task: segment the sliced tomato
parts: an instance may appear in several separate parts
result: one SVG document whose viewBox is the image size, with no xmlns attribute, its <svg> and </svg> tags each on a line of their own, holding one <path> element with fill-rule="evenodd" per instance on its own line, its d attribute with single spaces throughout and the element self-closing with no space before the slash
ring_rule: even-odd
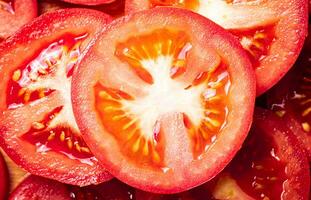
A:
<svg viewBox="0 0 311 200">
<path fill-rule="evenodd" d="M 0 199 L 7 199 L 7 197 L 9 190 L 9 180 L 8 169 L 4 159 L 0 151 L 0 178 L 1 176 L 0 183 Z"/>
<path fill-rule="evenodd" d="M 256 70 L 257 80 L 257 94 L 258 96 L 269 89 L 280 80 L 293 65 L 298 56 L 303 44 L 305 38 L 307 34 L 308 15 L 308 5 L 307 0 L 214 0 L 127 0 L 126 5 L 126 12 L 131 13 L 159 6 L 171 6 L 189 9 L 202 15 L 210 19 L 228 30 L 238 38 L 244 48 L 248 53 Z"/>
<path fill-rule="evenodd" d="M 230 200 L 247 199 L 260 199 L 287 200 L 298 199 L 305 200 L 309 199 L 310 179 L 309 164 L 304 151 L 301 150 L 298 141 L 291 130 L 284 126 L 284 122 L 270 111 L 257 108 L 255 115 L 254 122 L 249 136 L 240 151 L 223 173 L 217 177 L 212 185 L 206 183 L 205 187 L 212 191 L 213 195 L 216 199 L 226 199 Z"/>
<path fill-rule="evenodd" d="M 305 46 L 303 51 L 298 61 L 293 69 L 269 92 L 267 96 L 268 102 L 268 106 L 278 114 L 284 121 L 287 126 L 292 129 L 295 134 L 304 148 L 307 150 L 309 159 L 311 160 L 311 93 L 311 52 L 310 54 L 311 46 L 310 39 L 308 39 Z"/>
<path fill-rule="evenodd" d="M 140 191 L 136 191 L 136 200 L 208 200 L 216 199 L 223 200 L 253 200 L 257 199 L 286 200 L 298 199 L 305 200 L 309 199 L 310 178 L 308 161 L 304 153 L 301 149 L 296 138 L 291 130 L 284 126 L 284 121 L 280 119 L 270 111 L 257 108 L 252 129 L 242 148 L 238 153 L 230 164 L 226 167 L 224 171 L 211 181 L 203 185 L 189 191 L 183 193 L 172 195 L 162 195 L 149 193 Z"/>
<path fill-rule="evenodd" d="M 39 0 L 39 13 L 42 14 L 48 12 L 49 12 L 60 9 L 69 8 L 85 8 L 94 9 L 100 11 L 101 11 L 114 17 L 118 17 L 124 15 L 125 0 L 120 0 L 114 1 L 111 3 L 104 4 L 100 5 L 92 6 L 80 5 L 72 4 L 60 1 L 50 0 Z"/>
<path fill-rule="evenodd" d="M 202 16 L 186 10 L 171 8 L 157 8 L 118 19 L 103 33 L 81 62 L 73 78 L 72 92 L 74 111 L 78 124 L 84 134 L 85 140 L 101 163 L 115 176 L 126 183 L 144 190 L 165 193 L 172 193 L 186 190 L 207 181 L 217 174 L 232 158 L 242 143 L 249 129 L 252 118 L 255 94 L 255 78 L 251 64 L 244 51 L 232 35 Z"/>
<path fill-rule="evenodd" d="M 51 180 L 36 176 L 31 175 L 24 180 L 12 193 L 9 198 L 9 200 L 27 200 L 31 199 L 42 200 L 73 200 L 71 199 L 80 200 L 133 200 L 134 193 L 134 189 L 116 180 L 112 180 L 110 181 L 96 186 L 80 187 L 68 185 Z"/>
<path fill-rule="evenodd" d="M 0 41 L 8 37 L 14 33 L 16 31 L 23 25 L 29 22 L 34 18 L 37 16 L 37 1 L 35 0 L 1 0 L 0 3 Z"/>
<path fill-rule="evenodd" d="M 120 1 L 118 0 L 62 0 L 62 1 L 75 4 L 88 5 L 97 5 L 110 3 L 116 1 Z"/>
<path fill-rule="evenodd" d="M 37 175 L 48 177 L 62 182 L 79 185 L 85 185 L 99 183 L 111 178 L 110 174 L 98 164 L 98 162 L 85 143 L 78 128 L 73 115 L 70 94 L 72 72 L 77 61 L 82 58 L 83 51 L 88 47 L 90 43 L 111 19 L 109 16 L 97 11 L 85 9 L 67 9 L 49 13 L 38 18 L 20 30 L 14 35 L 0 44 L 0 77 L 2 81 L 0 88 L 0 133 L 0 144 L 9 156 L 19 165 L 31 173 Z"/>
</svg>

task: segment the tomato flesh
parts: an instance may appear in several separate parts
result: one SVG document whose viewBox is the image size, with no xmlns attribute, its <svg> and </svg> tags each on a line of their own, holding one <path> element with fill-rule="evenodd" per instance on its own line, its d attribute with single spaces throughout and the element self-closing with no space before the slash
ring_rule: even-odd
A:
<svg viewBox="0 0 311 200">
<path fill-rule="evenodd" d="M 283 185 L 287 179 L 286 175 L 285 170 L 286 165 L 282 162 L 278 156 L 275 148 L 276 144 L 273 144 L 273 139 L 268 137 L 262 137 L 261 130 L 257 129 L 253 131 L 251 136 L 244 146 L 242 150 L 238 154 L 236 158 L 230 165 L 229 170 L 231 172 L 232 176 L 246 193 L 251 194 L 256 199 L 264 198 L 275 199 L 279 199 L 283 191 Z"/>
<path fill-rule="evenodd" d="M 212 192 L 215 198 L 220 199 L 235 199 L 242 195 L 246 197 L 242 199 L 271 199 L 275 200 L 282 199 L 308 199 L 308 193 L 310 181 L 310 175 L 308 162 L 303 151 L 299 147 L 298 142 L 289 128 L 283 126 L 283 121 L 279 119 L 276 115 L 270 111 L 257 108 L 253 126 L 249 135 L 242 148 L 233 160 L 221 174 L 214 179 L 214 183 L 207 183 L 205 187 Z"/>
<path fill-rule="evenodd" d="M 310 65 L 311 67 L 310 58 L 310 37 L 308 40 L 300 57 L 294 68 L 278 84 L 268 94 L 268 106 L 274 111 L 285 121 L 289 128 L 293 131 L 303 147 L 307 150 L 309 159 L 311 159 L 311 102 L 310 100 L 311 96 L 310 87 L 311 74 Z"/>
<path fill-rule="evenodd" d="M 111 20 L 109 16 L 96 11 L 81 9 L 68 9 L 49 13 L 39 18 L 27 27 L 18 31 L 13 39 L 4 41 L 0 49 L 3 50 L 1 56 L 9 59 L 0 63 L 0 69 L 4 83 L 0 91 L 3 96 L 0 100 L 0 107 L 2 111 L 0 127 L 2 133 L 1 144 L 5 151 L 14 161 L 33 174 L 48 177 L 63 182 L 81 186 L 103 182 L 112 178 L 110 174 L 98 164 L 98 162 L 84 141 L 73 114 L 70 94 L 72 74 L 77 62 L 82 56 L 84 50 L 97 31 Z M 44 23 L 48 27 L 46 30 L 61 22 L 67 30 L 60 29 L 51 31 L 44 36 L 40 23 Z M 81 19 L 90 21 L 82 26 L 80 30 L 69 29 L 67 23 L 81 23 Z M 15 53 L 20 50 L 25 51 L 18 59 L 14 58 Z M 89 23 L 94 23 L 97 28 L 92 28 Z M 77 16 L 85 17 L 79 19 Z"/>
<path fill-rule="evenodd" d="M 232 35 L 222 32 L 219 37 L 232 42 L 233 46 L 220 48 L 217 44 L 228 44 L 224 42 L 219 43 L 215 41 L 207 42 L 202 44 L 197 33 L 201 32 L 207 35 L 214 31 L 224 31 L 214 24 L 213 31 L 205 28 L 211 26 L 207 19 L 189 11 L 180 9 L 160 7 L 154 10 L 138 13 L 128 18 L 126 23 L 120 19 L 115 24 L 118 28 L 112 27 L 104 33 L 90 52 L 89 57 L 85 58 L 73 77 L 74 85 L 72 92 L 74 99 L 74 111 L 78 124 L 86 130 L 84 139 L 90 148 L 109 171 L 124 182 L 144 190 L 162 193 L 174 193 L 185 190 L 206 181 L 212 177 L 200 181 L 192 179 L 197 183 L 192 183 L 191 177 L 195 176 L 188 169 L 196 167 L 202 174 L 215 173 L 214 168 L 221 169 L 217 164 L 210 166 L 211 171 L 202 166 L 209 153 L 212 158 L 216 154 L 212 153 L 214 147 L 226 133 L 233 124 L 230 115 L 236 108 L 233 98 L 235 89 L 240 87 L 233 87 L 234 83 L 246 82 L 241 87 L 253 85 L 250 62 Z M 189 13 L 194 18 L 198 18 L 200 30 L 192 30 L 193 23 L 188 20 L 186 28 L 181 23 Z M 241 129 L 235 131 L 238 136 L 237 143 L 244 137 L 240 135 L 246 132 L 245 122 L 249 123 L 248 118 L 241 123 Z M 238 60 L 233 60 L 225 53 L 224 49 L 241 58 L 242 63 L 232 64 Z M 169 25 L 162 25 L 163 14 L 169 12 Z M 235 79 L 235 70 L 242 68 L 245 76 Z M 138 33 L 130 34 L 135 26 L 142 26 Z M 245 98 L 239 98 L 247 108 L 252 102 L 244 102 Z M 237 118 L 242 117 L 253 109 L 251 107 Z M 252 92 L 248 95 L 252 97 L 254 90 L 246 89 L 242 92 Z M 88 87 L 81 87 L 82 79 L 87 83 Z M 127 163 L 125 168 L 119 169 L 123 162 Z M 151 18 L 155 20 L 154 24 L 147 21 Z M 104 46 L 114 46 L 110 49 L 102 48 Z M 104 154 L 113 156 L 103 157 Z M 174 182 L 166 180 L 179 180 Z M 145 23 L 138 22 L 140 19 Z M 184 173 L 185 177 L 179 176 Z M 145 182 L 150 179 L 154 181 Z"/>
<path fill-rule="evenodd" d="M 249 55 L 257 74 L 257 95 L 264 93 L 280 80 L 283 75 L 291 68 L 298 56 L 303 44 L 307 31 L 307 2 L 299 0 L 284 2 L 286 1 L 261 1 L 257 0 L 247 1 L 233 1 L 229 0 L 225 1 L 219 0 L 214 1 L 204 0 L 186 1 L 188 0 L 151 0 L 147 1 L 141 0 L 127 0 L 126 5 L 126 12 L 129 13 L 161 6 L 169 6 L 188 9 L 198 13 L 210 19 L 223 27 L 235 35 L 240 41 L 242 45 Z M 292 40 L 288 40 L 290 33 Z M 294 23 L 294 18 L 298 21 Z"/>
</svg>

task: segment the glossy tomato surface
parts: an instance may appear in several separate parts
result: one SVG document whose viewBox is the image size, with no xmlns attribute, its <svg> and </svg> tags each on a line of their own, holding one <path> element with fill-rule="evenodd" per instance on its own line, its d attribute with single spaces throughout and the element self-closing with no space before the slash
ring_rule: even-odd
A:
<svg viewBox="0 0 311 200">
<path fill-rule="evenodd" d="M 307 150 L 309 159 L 311 160 L 311 93 L 310 89 L 311 85 L 311 41 L 309 36 L 304 47 L 303 51 L 293 69 L 269 92 L 267 96 L 268 102 L 268 106 L 279 115 L 287 126 L 292 130 L 300 142 L 302 146 Z"/>
<path fill-rule="evenodd" d="M 305 38 L 307 34 L 308 14 L 308 5 L 307 0 L 230 0 L 226 1 L 218 0 L 213 1 L 201 0 L 127 0 L 126 5 L 126 13 L 132 13 L 138 11 L 160 6 L 171 6 L 189 9 L 202 15 L 210 19 L 228 30 L 238 38 L 244 48 L 248 53 L 256 70 L 257 82 L 257 94 L 258 96 L 269 89 L 280 80 L 293 65 L 298 56 L 303 44 Z"/>
<path fill-rule="evenodd" d="M 14 33 L 16 31 L 23 25 L 29 22 L 34 18 L 37 16 L 37 1 L 35 0 L 4 0 L 0 1 L 0 41 L 8 37 Z"/>
<path fill-rule="evenodd" d="M 109 3 L 116 1 L 121 1 L 119 0 L 62 0 L 62 1 L 71 3 L 75 4 L 88 5 L 97 5 Z"/>
<path fill-rule="evenodd" d="M 237 41 L 223 29 L 207 19 L 195 13 L 175 8 L 156 8 L 118 19 L 112 23 L 99 38 L 82 61 L 74 75 L 72 92 L 74 111 L 78 124 L 84 134 L 85 140 L 98 159 L 114 176 L 128 184 L 144 190 L 162 193 L 173 193 L 183 191 L 206 182 L 222 170 L 232 158 L 241 145 L 249 129 L 252 118 L 255 94 L 255 78 L 249 59 Z"/>
<path fill-rule="evenodd" d="M 9 191 L 9 180 L 8 169 L 4 159 L 0 151 L 0 182 L 0 199 L 6 199 Z"/>
<path fill-rule="evenodd" d="M 118 17 L 124 15 L 125 0 L 122 0 L 114 1 L 110 3 L 99 5 L 78 5 L 60 1 L 50 0 L 39 0 L 38 3 L 39 3 L 38 8 L 39 6 L 39 13 L 42 14 L 60 9 L 71 8 L 85 8 L 98 10 L 110 15 L 113 17 Z"/>
<path fill-rule="evenodd" d="M 108 182 L 95 186 L 80 187 L 68 185 L 51 180 L 36 176 L 31 175 L 22 182 L 17 187 L 12 193 L 9 198 L 9 200 L 28 200 L 32 199 L 39 200 L 134 200 L 134 189 L 116 180 L 112 180 Z"/>
<path fill-rule="evenodd" d="M 83 51 L 88 48 L 89 44 L 111 19 L 108 15 L 96 11 L 84 9 L 65 9 L 43 15 L 26 26 L 11 37 L 0 44 L 0 78 L 2 82 L 0 89 L 0 130 L 1 134 L 0 145 L 11 158 L 20 166 L 32 174 L 48 177 L 63 182 L 82 186 L 99 183 L 111 178 L 111 175 L 100 166 L 83 139 L 73 116 L 70 93 L 72 72 L 76 63 L 82 56 Z"/>
<path fill-rule="evenodd" d="M 263 199 L 280 200 L 303 199 L 307 200 L 310 187 L 310 179 L 309 164 L 304 151 L 300 147 L 298 140 L 290 129 L 284 125 L 284 121 L 276 116 L 272 111 L 256 108 L 253 125 L 251 131 L 242 148 L 237 155 L 225 170 L 215 180 L 213 187 L 207 184 L 212 191 L 213 195 L 216 199 L 242 199 Z"/>
</svg>

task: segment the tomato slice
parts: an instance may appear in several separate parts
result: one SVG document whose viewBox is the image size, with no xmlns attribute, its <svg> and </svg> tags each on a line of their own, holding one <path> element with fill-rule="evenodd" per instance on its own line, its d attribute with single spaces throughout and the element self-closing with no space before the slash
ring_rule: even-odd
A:
<svg viewBox="0 0 311 200">
<path fill-rule="evenodd" d="M 63 182 L 78 185 L 86 185 L 99 183 L 111 179 L 111 175 L 99 165 L 97 160 L 85 143 L 78 128 L 73 115 L 70 94 L 72 72 L 77 61 L 82 58 L 83 51 L 88 47 L 90 42 L 103 28 L 111 20 L 109 16 L 100 12 L 86 9 L 67 9 L 49 13 L 38 18 L 11 37 L 0 44 L 0 75 L 2 82 L 0 89 L 0 130 L 1 134 L 0 144 L 9 156 L 19 165 L 33 174 L 51 178 Z"/>
<path fill-rule="evenodd" d="M 194 189 L 186 192 L 173 195 L 162 195 L 149 193 L 140 191 L 136 191 L 136 200 L 200 200 L 211 199 L 242 200 L 269 199 L 277 200 L 308 199 L 310 184 L 309 164 L 304 152 L 300 148 L 296 138 L 291 130 L 283 126 L 284 122 L 270 111 L 257 108 L 252 129 L 242 148 L 223 172 L 211 181 Z"/>
<path fill-rule="evenodd" d="M 293 69 L 271 90 L 268 94 L 268 106 L 278 114 L 286 123 L 290 129 L 292 129 L 298 139 L 303 147 L 307 150 L 309 159 L 310 161 L 311 159 L 311 103 L 310 99 L 311 95 L 310 89 L 311 85 L 310 79 L 311 81 L 311 55 L 310 51 L 311 47 L 310 39 L 308 39 L 305 46 L 303 51 L 298 61 Z"/>
<path fill-rule="evenodd" d="M 7 197 L 9 190 L 9 180 L 8 169 L 4 159 L 0 151 L 0 178 L 1 176 L 0 183 L 0 199 L 7 199 Z"/>
<path fill-rule="evenodd" d="M 34 18 L 37 16 L 37 1 L 35 0 L 1 0 L 0 3 L 0 41 L 8 37 L 14 33 L 16 31 L 23 25 L 29 22 Z"/>
<path fill-rule="evenodd" d="M 79 126 L 84 132 L 84 139 L 99 160 L 114 176 L 128 184 L 144 190 L 165 193 L 173 193 L 186 190 L 211 179 L 229 162 L 245 138 L 251 123 L 255 94 L 255 79 L 251 65 L 245 53 L 234 38 L 220 27 L 200 15 L 184 10 L 173 8 L 157 8 L 118 19 L 103 33 L 82 61 L 73 77 L 72 95 L 74 112 Z"/>
<path fill-rule="evenodd" d="M 62 1 L 75 4 L 88 5 L 97 5 L 110 3 L 116 1 L 120 1 L 118 0 L 62 0 Z"/>
<path fill-rule="evenodd" d="M 216 199 L 241 199 L 241 196 L 246 196 L 242 199 L 270 199 L 277 200 L 308 199 L 310 184 L 310 179 L 309 164 L 304 152 L 300 149 L 297 140 L 291 130 L 284 126 L 284 122 L 270 111 L 257 108 L 252 129 L 249 136 L 240 151 L 223 173 L 214 180 L 216 183 L 206 185 L 207 188 L 212 191 L 213 195 Z"/>
<path fill-rule="evenodd" d="M 132 196 L 134 195 L 134 189 L 116 180 L 112 180 L 110 181 L 96 186 L 80 187 L 68 185 L 51 180 L 36 176 L 31 175 L 26 178 L 12 193 L 9 198 L 9 200 L 27 200 L 31 199 L 42 200 L 70 200 L 74 199 L 79 200 L 94 200 L 98 199 L 103 200 L 113 200 L 111 199 L 120 200 L 133 200 Z"/>
<path fill-rule="evenodd" d="M 48 0 L 39 0 L 39 13 L 41 14 L 52 11 L 60 9 L 69 8 L 85 8 L 94 9 L 100 11 L 101 11 L 114 17 L 118 17 L 124 15 L 125 0 L 120 0 L 114 1 L 110 3 L 99 5 L 93 6 L 95 5 L 88 5 L 90 6 L 84 5 L 80 5 L 72 4 L 60 1 Z"/>
<path fill-rule="evenodd" d="M 189 9 L 202 15 L 210 19 L 228 30 L 238 38 L 244 48 L 248 53 L 256 70 L 257 82 L 257 94 L 258 96 L 269 89 L 280 80 L 293 65 L 298 56 L 303 44 L 307 32 L 308 16 L 307 1 L 305 0 L 219 0 L 127 0 L 126 5 L 126 13 L 131 13 L 159 6 L 171 6 Z"/>
</svg>

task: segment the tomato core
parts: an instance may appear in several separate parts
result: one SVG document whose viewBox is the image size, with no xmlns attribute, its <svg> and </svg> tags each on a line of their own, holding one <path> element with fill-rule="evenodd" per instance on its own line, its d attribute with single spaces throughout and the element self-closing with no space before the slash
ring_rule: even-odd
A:
<svg viewBox="0 0 311 200">
<path fill-rule="evenodd" d="M 95 94 L 95 107 L 105 129 L 115 137 L 121 148 L 124 155 L 137 163 L 143 165 L 147 164 L 154 167 L 165 168 L 164 153 L 165 141 L 161 121 L 161 117 L 166 114 L 176 112 L 183 114 L 185 127 L 192 142 L 192 152 L 195 159 L 199 159 L 200 157 L 216 139 L 217 135 L 225 125 L 227 116 L 229 110 L 227 97 L 231 84 L 229 74 L 224 63 L 211 67 L 211 69 L 198 73 L 192 82 L 186 84 L 178 79 L 184 76 L 189 66 L 187 62 L 189 56 L 192 50 L 192 43 L 189 36 L 185 32 L 172 29 L 158 29 L 148 34 L 131 37 L 117 45 L 115 54 L 122 62 L 126 63 L 137 76 L 147 84 L 142 89 L 142 95 L 129 94 L 125 91 L 105 87 L 100 81 L 94 88 Z"/>
</svg>

